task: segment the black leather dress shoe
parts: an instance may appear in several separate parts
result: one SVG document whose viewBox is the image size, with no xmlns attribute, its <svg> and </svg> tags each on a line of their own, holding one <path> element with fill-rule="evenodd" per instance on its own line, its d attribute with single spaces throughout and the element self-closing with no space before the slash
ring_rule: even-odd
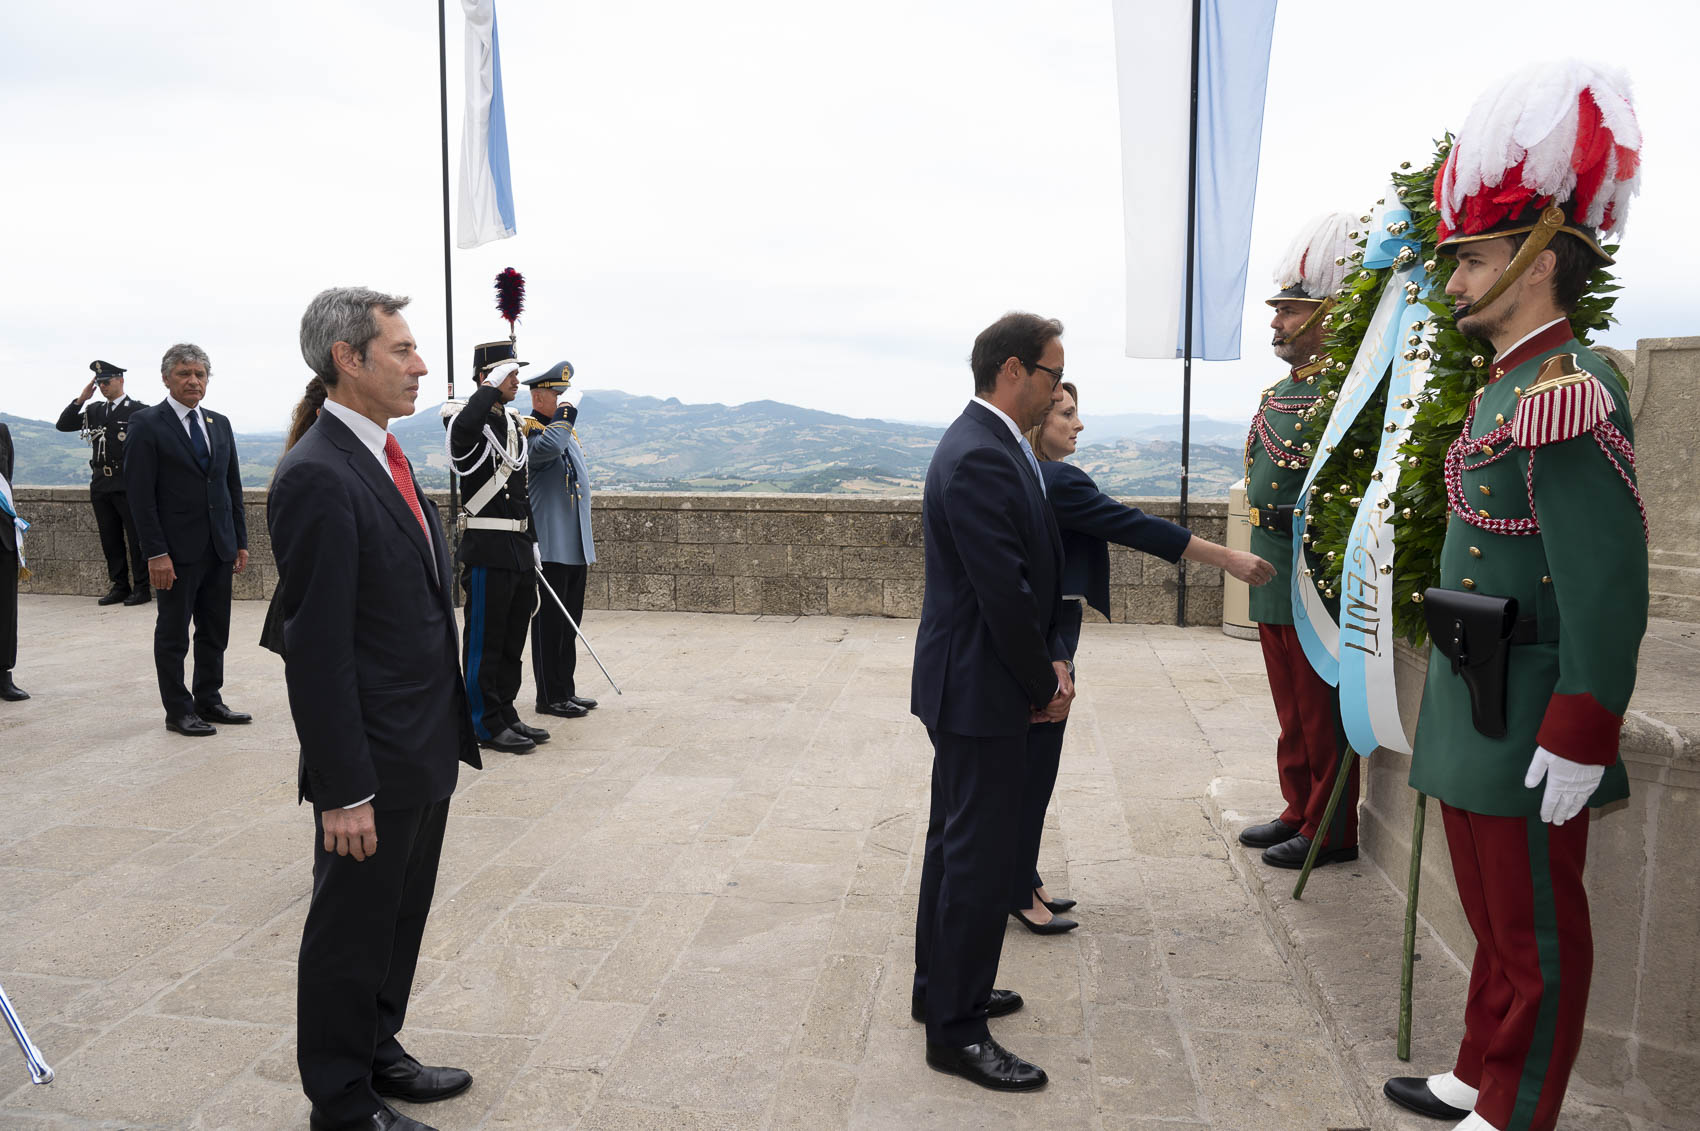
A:
<svg viewBox="0 0 1700 1131">
<path fill-rule="evenodd" d="M 152 593 L 150 588 L 143 588 L 132 592 L 121 603 L 126 607 L 133 607 L 152 602 Z"/>
<path fill-rule="evenodd" d="M 193 712 L 174 718 L 167 718 L 165 725 L 167 729 L 189 737 L 203 737 L 217 734 L 216 728 L 206 722 Z"/>
<path fill-rule="evenodd" d="M 381 1096 L 398 1098 L 415 1103 L 427 1103 L 446 1099 L 466 1091 L 472 1084 L 471 1074 L 461 1068 L 424 1066 L 411 1056 L 405 1055 L 399 1062 L 381 1069 L 375 1067 L 372 1078 L 374 1090 Z"/>
<path fill-rule="evenodd" d="M 367 1117 L 350 1123 L 344 1122 L 340 1123 L 334 1122 L 323 1116 L 317 1108 L 313 1108 L 310 1117 L 310 1131 L 437 1131 L 432 1127 L 403 1114 L 386 1105 L 385 1107 Z"/>
<path fill-rule="evenodd" d="M 1275 867 L 1290 869 L 1302 869 L 1311 846 L 1311 838 L 1300 835 L 1295 836 L 1264 851 L 1262 858 L 1265 863 Z M 1324 848 L 1318 852 L 1313 867 L 1338 862 L 1352 861 L 1358 859 L 1358 848 L 1354 846 L 1335 848 Z"/>
<path fill-rule="evenodd" d="M 9 701 L 21 701 L 30 699 L 30 694 L 18 687 L 12 680 L 11 671 L 0 672 L 0 700 Z"/>
<path fill-rule="evenodd" d="M 568 697 L 568 702 L 572 703 L 583 708 L 588 711 L 597 708 L 598 702 L 595 698 L 583 697 L 574 695 Z"/>
<path fill-rule="evenodd" d="M 518 755 L 528 754 L 535 749 L 535 742 L 510 728 L 506 728 L 490 738 L 479 740 L 479 746 L 486 748 Z"/>
<path fill-rule="evenodd" d="M 1060 934 L 1074 929 L 1079 925 L 1076 921 L 1053 915 L 1049 922 L 1039 923 L 1029 919 L 1022 911 L 1012 910 L 1010 915 L 1020 922 L 1031 932 L 1042 935 L 1049 935 Z"/>
<path fill-rule="evenodd" d="M 1253 848 L 1264 849 L 1283 843 L 1299 835 L 1300 828 L 1276 819 L 1262 824 L 1249 826 L 1240 832 L 1239 841 L 1242 845 Z"/>
<path fill-rule="evenodd" d="M 126 600 L 130 595 L 130 590 L 126 587 L 113 585 L 106 594 L 97 599 L 97 605 L 106 606 L 117 604 Z"/>
<path fill-rule="evenodd" d="M 197 707 L 196 712 L 202 719 L 216 723 L 235 725 L 249 724 L 252 720 L 252 715 L 232 710 L 222 703 Z"/>
<path fill-rule="evenodd" d="M 1396 1104 L 1416 1113 L 1436 1119 L 1461 1120 L 1468 1116 L 1471 1112 L 1449 1105 L 1435 1096 L 1424 1077 L 1394 1077 L 1387 1080 L 1384 1085 L 1384 1094 Z"/>
<path fill-rule="evenodd" d="M 1044 1070 L 1006 1050 L 989 1036 L 985 1042 L 958 1047 L 927 1043 L 926 1062 L 935 1070 L 958 1075 L 980 1086 L 995 1090 L 1010 1091 L 1036 1090 L 1045 1086 L 1048 1078 Z"/>
<path fill-rule="evenodd" d="M 986 1007 L 986 1014 L 988 1018 L 1003 1016 L 1021 1009 L 1024 1003 L 1020 994 L 1012 990 L 992 989 Z M 926 1020 L 925 998 L 911 994 L 911 1017 L 915 1022 L 924 1024 Z"/>
<path fill-rule="evenodd" d="M 1054 914 L 1059 914 L 1077 906 L 1077 901 L 1070 898 L 1061 898 L 1052 900 L 1042 900 L 1043 905 Z"/>
<path fill-rule="evenodd" d="M 589 709 L 581 706 L 570 700 L 564 700 L 549 704 L 540 704 L 535 707 L 536 713 L 566 718 L 581 718 L 588 714 Z"/>
<path fill-rule="evenodd" d="M 541 744 L 550 740 L 550 734 L 547 730 L 517 721 L 509 725 L 509 729 L 529 739 L 535 744 Z"/>
</svg>

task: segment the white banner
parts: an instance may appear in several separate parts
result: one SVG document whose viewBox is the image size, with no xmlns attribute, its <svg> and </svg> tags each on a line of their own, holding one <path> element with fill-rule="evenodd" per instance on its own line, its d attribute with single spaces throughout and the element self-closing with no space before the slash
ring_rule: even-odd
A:
<svg viewBox="0 0 1700 1131">
<path fill-rule="evenodd" d="M 1400 319 L 1397 334 L 1403 346 L 1394 365 L 1375 470 L 1365 490 L 1347 545 L 1342 575 L 1339 668 L 1341 717 L 1352 748 L 1365 756 L 1379 747 L 1401 753 L 1411 753 L 1398 709 L 1393 666 L 1393 563 L 1396 528 L 1391 520 L 1391 496 L 1397 487 L 1402 466 L 1398 459 L 1399 447 L 1409 436 L 1420 393 L 1427 382 L 1432 334 L 1425 306 L 1406 304 L 1409 319 Z M 1420 267 L 1410 281 L 1425 291 L 1429 280 Z"/>
<path fill-rule="evenodd" d="M 1397 272 L 1386 284 L 1326 426 L 1316 445 L 1294 517 L 1292 588 L 1293 610 L 1297 635 L 1312 666 L 1328 684 L 1339 684 L 1339 628 L 1312 579 L 1306 576 L 1303 535 L 1308 522 L 1312 485 L 1318 483 L 1334 447 L 1340 442 L 1379 385 L 1388 368 L 1398 341 L 1398 320 L 1407 308 L 1405 286 L 1411 268 Z M 1318 496 L 1333 489 L 1326 479 L 1321 479 Z M 1357 316 L 1359 311 L 1338 307 L 1341 316 Z"/>
<path fill-rule="evenodd" d="M 464 249 L 515 235 L 515 229 L 495 7 L 495 0 L 461 0 L 466 16 L 465 45 L 465 103 L 459 185 L 457 245 Z"/>
</svg>

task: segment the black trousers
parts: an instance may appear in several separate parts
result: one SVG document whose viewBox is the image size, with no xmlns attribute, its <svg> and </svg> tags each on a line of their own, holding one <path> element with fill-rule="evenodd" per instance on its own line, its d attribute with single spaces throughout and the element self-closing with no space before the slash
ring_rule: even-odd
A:
<svg viewBox="0 0 1700 1131">
<path fill-rule="evenodd" d="M 1033 891 L 1044 885 L 1037 866 L 1045 816 L 1054 790 L 1067 723 L 1066 721 L 1033 725 L 1028 731 L 1026 783 L 1023 788 L 1018 833 L 1020 856 L 1016 872 L 1017 886 L 1010 909 L 1024 911 L 1032 907 Z M 1070 600 L 1063 603 L 1063 614 L 1059 629 L 1071 660 L 1077 653 L 1083 615 L 1083 604 Z"/>
<path fill-rule="evenodd" d="M 154 651 L 157 678 L 163 705 L 168 719 L 221 703 L 224 655 L 228 642 L 231 608 L 233 563 L 219 560 L 209 541 L 198 560 L 191 562 L 173 561 L 176 579 L 171 589 L 158 591 Z M 192 693 L 184 684 L 184 661 L 190 650 L 190 625 L 194 627 Z"/>
<path fill-rule="evenodd" d="M 463 668 L 475 733 L 485 740 L 519 720 L 514 703 L 520 687 L 527 629 L 538 598 L 535 573 L 480 566 L 465 566 L 460 580 L 465 594 L 463 648 Z"/>
<path fill-rule="evenodd" d="M 9 672 L 16 666 L 18 631 L 17 578 L 19 566 L 17 551 L 11 548 L 0 547 L 0 672 Z M 4 516 L 0 516 L 0 521 L 12 521 Z"/>
<path fill-rule="evenodd" d="M 113 586 L 132 591 L 147 591 L 150 586 L 146 560 L 142 552 L 126 493 L 122 491 L 91 491 L 91 503 L 109 580 Z"/>
<path fill-rule="evenodd" d="M 576 695 L 576 633 L 548 594 L 539 591 L 537 612 L 531 626 L 531 656 L 538 706 L 560 702 Z M 545 561 L 542 567 L 545 579 L 564 604 L 574 620 L 582 626 L 587 566 Z"/>
<path fill-rule="evenodd" d="M 374 812 L 379 850 L 362 862 L 324 850 L 322 814 L 316 814 L 312 897 L 302 936 L 298 968 L 298 1065 L 305 1094 L 333 1125 L 357 1122 L 384 1106 L 370 1085 L 373 1068 L 394 1065 L 405 1053 L 396 1037 L 403 1025 L 421 940 L 431 905 L 449 804 L 446 799 L 424 806 Z"/>
<path fill-rule="evenodd" d="M 970 737 L 928 729 L 934 748 L 931 801 L 916 920 L 916 965 L 912 992 L 926 1001 L 928 1042 L 959 1047 L 984 1041 L 989 1035 L 985 1010 L 996 975 L 1008 910 L 1010 878 L 1017 864 L 1017 840 L 1010 834 L 1018 822 L 1026 762 L 1026 736 Z"/>
</svg>

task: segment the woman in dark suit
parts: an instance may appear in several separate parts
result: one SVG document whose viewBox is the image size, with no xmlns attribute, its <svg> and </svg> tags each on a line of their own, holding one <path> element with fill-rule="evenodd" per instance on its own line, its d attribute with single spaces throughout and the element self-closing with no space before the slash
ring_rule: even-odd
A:
<svg viewBox="0 0 1700 1131">
<path fill-rule="evenodd" d="M 1175 562 L 1183 558 L 1218 567 L 1247 584 L 1262 585 L 1274 577 L 1274 569 L 1260 557 L 1204 540 L 1172 522 L 1145 513 L 1103 494 L 1085 471 L 1061 461 L 1076 450 L 1076 437 L 1085 429 L 1078 412 L 1077 389 L 1072 382 L 1062 382 L 1063 397 L 1042 423 L 1026 433 L 1039 461 L 1044 486 L 1061 532 L 1064 549 L 1062 636 L 1071 658 L 1077 650 L 1085 603 L 1109 617 L 1109 541 Z M 1067 720 L 1030 726 L 1028 734 L 1028 766 L 1018 833 L 1021 863 L 1011 914 L 1036 933 L 1063 933 L 1078 924 L 1055 913 L 1073 908 L 1075 900 L 1051 900 L 1036 867 L 1045 813 L 1053 792 Z"/>
</svg>

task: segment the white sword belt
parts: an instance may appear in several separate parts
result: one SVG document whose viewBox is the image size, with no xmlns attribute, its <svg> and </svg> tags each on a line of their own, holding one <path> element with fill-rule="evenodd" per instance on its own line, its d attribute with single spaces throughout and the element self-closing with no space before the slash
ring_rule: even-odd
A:
<svg viewBox="0 0 1700 1131">
<path fill-rule="evenodd" d="M 461 522 L 463 530 L 497 530 L 523 533 L 529 529 L 529 519 L 512 519 L 471 517 L 461 516 Z"/>
</svg>

